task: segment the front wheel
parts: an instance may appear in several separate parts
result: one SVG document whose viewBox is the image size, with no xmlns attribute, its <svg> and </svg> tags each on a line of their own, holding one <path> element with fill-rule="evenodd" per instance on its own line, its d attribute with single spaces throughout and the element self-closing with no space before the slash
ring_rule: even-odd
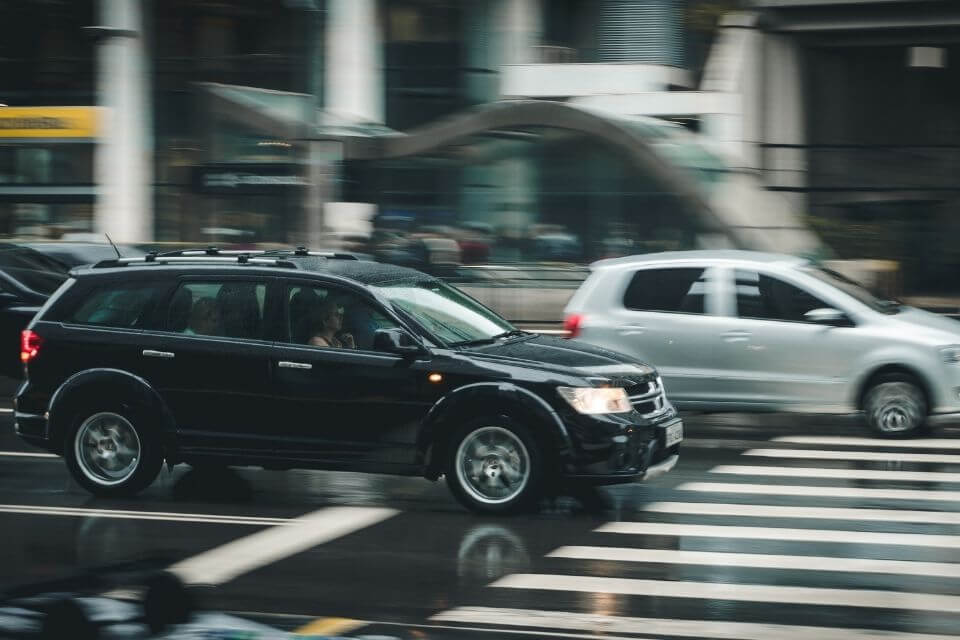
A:
<svg viewBox="0 0 960 640">
<path fill-rule="evenodd" d="M 879 380 L 868 390 L 864 399 L 864 410 L 868 424 L 875 433 L 884 437 L 906 437 L 918 434 L 924 429 L 928 410 L 926 399 L 923 392 L 913 379 L 903 376 L 887 376 Z"/>
<path fill-rule="evenodd" d="M 64 456 L 69 470 L 79 484 L 93 494 L 108 497 L 133 495 L 151 484 L 162 467 L 163 459 L 156 433 L 136 412 L 126 408 L 85 411 L 70 431 L 64 445 Z"/>
<path fill-rule="evenodd" d="M 527 429 L 505 417 L 501 417 L 474 421 L 464 426 L 453 441 L 446 471 L 446 481 L 455 498 L 469 509 L 477 513 L 492 514 L 509 513 L 531 505 L 539 496 L 542 488 L 543 466 L 540 447 Z"/>
</svg>

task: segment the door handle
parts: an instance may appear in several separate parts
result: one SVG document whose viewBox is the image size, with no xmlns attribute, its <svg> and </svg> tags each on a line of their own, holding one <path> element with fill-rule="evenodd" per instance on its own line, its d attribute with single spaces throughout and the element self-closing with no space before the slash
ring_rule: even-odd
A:
<svg viewBox="0 0 960 640">
<path fill-rule="evenodd" d="M 283 368 L 295 369 L 302 370 L 308 370 L 312 369 L 312 364 L 306 363 L 295 362 L 287 361 L 278 361 L 278 367 Z"/>
<path fill-rule="evenodd" d="M 620 327 L 619 333 L 622 335 L 626 335 L 641 334 L 646 331 L 646 327 L 641 325 L 634 325 L 628 324 Z"/>
<path fill-rule="evenodd" d="M 752 334 L 748 331 L 738 330 L 733 330 L 722 333 L 723 341 L 730 342 L 744 342 L 749 341 Z"/>
<path fill-rule="evenodd" d="M 175 355 L 173 352 L 159 351 L 147 349 L 142 351 L 142 355 L 148 357 L 154 357 L 158 358 L 171 359 L 175 357 Z"/>
</svg>

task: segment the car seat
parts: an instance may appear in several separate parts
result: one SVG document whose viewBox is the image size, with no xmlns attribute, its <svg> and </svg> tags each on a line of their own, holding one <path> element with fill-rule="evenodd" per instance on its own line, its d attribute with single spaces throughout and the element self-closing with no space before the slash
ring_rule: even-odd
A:
<svg viewBox="0 0 960 640">
<path fill-rule="evenodd" d="M 171 302 L 169 311 L 168 322 L 168 327 L 170 331 L 179 332 L 184 332 L 188 326 L 192 307 L 192 300 L 193 296 L 191 290 L 185 287 L 181 287 L 176 292 Z"/>
<path fill-rule="evenodd" d="M 257 298 L 254 284 L 244 283 L 227 283 L 222 286 L 217 295 L 216 302 L 224 336 L 236 338 L 260 338 L 262 334 L 262 321 L 259 303 Z"/>
<path fill-rule="evenodd" d="M 302 288 L 291 297 L 289 311 L 291 341 L 296 344 L 308 344 L 315 332 L 318 312 L 322 298 L 311 288 Z"/>
</svg>

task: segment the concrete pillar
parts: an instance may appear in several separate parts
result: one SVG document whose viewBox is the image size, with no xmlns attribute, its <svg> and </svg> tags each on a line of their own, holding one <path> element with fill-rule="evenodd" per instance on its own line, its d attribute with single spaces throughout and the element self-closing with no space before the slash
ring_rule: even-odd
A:
<svg viewBox="0 0 960 640">
<path fill-rule="evenodd" d="M 152 190 L 153 176 L 151 103 L 149 94 L 148 61 L 143 34 L 143 15 L 144 3 L 140 0 L 100 0 L 100 25 L 105 27 L 98 48 L 98 81 L 99 105 L 104 108 L 102 128 L 95 155 L 95 178 L 98 190 L 94 220 L 95 231 L 108 234 L 116 242 L 150 242 L 154 236 Z"/>
<path fill-rule="evenodd" d="M 325 98 L 325 110 L 335 115 L 363 122 L 384 123 L 384 105 L 383 46 L 376 0 L 328 0 L 327 7 Z"/>
<path fill-rule="evenodd" d="M 799 45 L 793 37 L 766 33 L 764 37 L 764 77 L 762 98 L 764 107 L 763 140 L 768 144 L 787 145 L 791 147 L 766 148 L 763 163 L 766 183 L 771 186 L 801 189 L 808 184 L 807 169 L 807 150 L 799 146 L 807 143 L 803 78 L 802 54 Z M 803 213 L 807 205 L 805 194 L 799 191 L 786 192 L 794 210 Z"/>
<path fill-rule="evenodd" d="M 502 64 L 521 64 L 538 62 L 534 47 L 541 43 L 542 25 L 542 0 L 501 0 L 499 26 L 502 42 Z"/>
</svg>

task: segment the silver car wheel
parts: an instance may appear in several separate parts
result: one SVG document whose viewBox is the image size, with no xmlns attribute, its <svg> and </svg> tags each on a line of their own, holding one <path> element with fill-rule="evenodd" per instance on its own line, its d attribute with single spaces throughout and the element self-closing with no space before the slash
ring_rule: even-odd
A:
<svg viewBox="0 0 960 640">
<path fill-rule="evenodd" d="M 86 478 L 101 486 L 113 486 L 121 484 L 130 478 L 137 470 L 141 457 L 141 442 L 136 430 L 128 420 L 119 414 L 108 412 L 103 412 L 92 415 L 85 420 L 77 431 L 74 440 L 74 454 L 79 468 Z"/>
<path fill-rule="evenodd" d="M 880 432 L 888 434 L 906 433 L 917 429 L 922 423 L 927 412 L 922 392 L 914 385 L 907 382 L 886 382 L 877 385 L 869 391 L 865 404 L 866 414 L 871 425 Z"/>
<path fill-rule="evenodd" d="M 494 426 L 485 426 L 468 433 L 461 442 L 456 453 L 455 463 L 457 480 L 462 488 L 472 499 L 484 504 L 495 505 L 509 502 L 521 494 L 528 484 L 530 476 L 530 458 L 527 449 L 520 438 L 510 430 Z"/>
</svg>

